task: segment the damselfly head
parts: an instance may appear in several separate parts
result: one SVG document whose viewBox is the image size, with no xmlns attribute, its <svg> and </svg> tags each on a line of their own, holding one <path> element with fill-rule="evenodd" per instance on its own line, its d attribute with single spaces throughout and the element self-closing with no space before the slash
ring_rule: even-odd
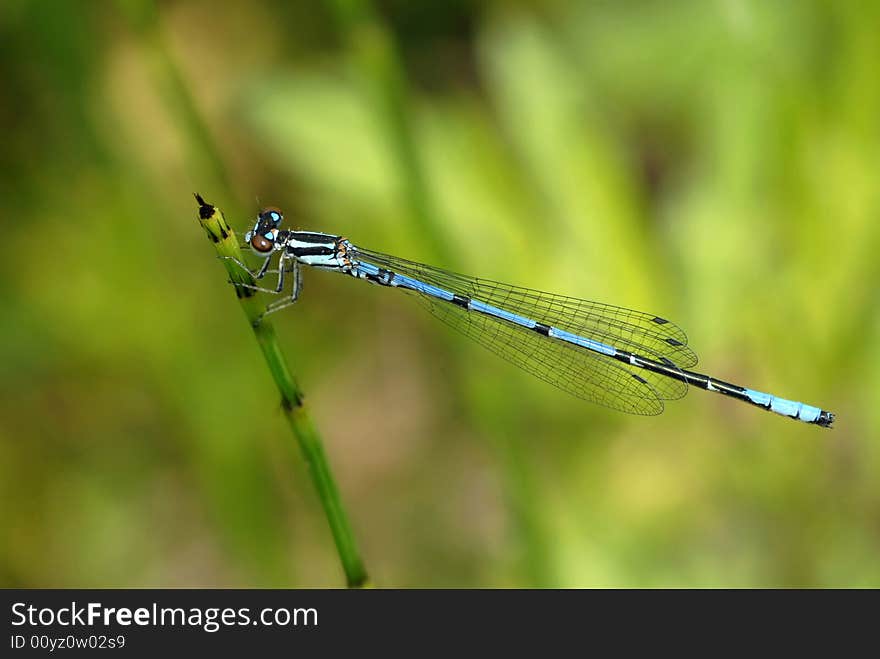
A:
<svg viewBox="0 0 880 659">
<path fill-rule="evenodd" d="M 267 226 L 273 228 L 278 228 L 283 220 L 283 213 L 278 207 L 266 207 L 259 212 L 257 220 L 258 225 L 262 223 Z"/>
<path fill-rule="evenodd" d="M 283 214 L 280 209 L 273 207 L 268 207 L 260 210 L 253 229 L 246 234 L 245 240 L 255 252 L 265 255 L 272 251 L 279 236 L 279 232 L 278 228 L 283 220 Z"/>
</svg>

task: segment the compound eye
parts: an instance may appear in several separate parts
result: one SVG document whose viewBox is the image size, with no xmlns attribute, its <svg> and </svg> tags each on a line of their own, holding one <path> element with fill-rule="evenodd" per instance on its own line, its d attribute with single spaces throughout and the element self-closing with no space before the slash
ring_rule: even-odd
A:
<svg viewBox="0 0 880 659">
<path fill-rule="evenodd" d="M 273 207 L 268 207 L 261 210 L 260 217 L 272 223 L 273 227 L 278 227 L 283 220 L 283 214 L 280 209 Z"/>
<path fill-rule="evenodd" d="M 255 234 L 251 239 L 250 244 L 255 251 L 262 253 L 270 252 L 273 248 L 274 242 L 259 234 Z"/>
</svg>

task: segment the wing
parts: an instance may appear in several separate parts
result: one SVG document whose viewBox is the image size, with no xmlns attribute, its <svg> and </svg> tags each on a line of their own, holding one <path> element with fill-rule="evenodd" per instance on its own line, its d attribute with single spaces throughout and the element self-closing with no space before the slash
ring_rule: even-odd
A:
<svg viewBox="0 0 880 659">
<path fill-rule="evenodd" d="M 578 397 L 619 410 L 637 414 L 659 414 L 663 408 L 662 400 L 682 397 L 688 391 L 685 383 L 634 367 L 563 341 L 542 336 L 518 325 L 456 306 L 426 295 L 416 293 L 430 312 L 455 329 L 528 372 Z M 554 327 L 662 362 L 673 368 L 687 368 L 697 363 L 697 357 L 687 345 L 687 336 L 681 328 L 661 317 L 618 307 L 462 275 L 393 256 L 354 247 L 354 258 L 400 273 L 460 295 L 475 299 Z"/>
</svg>

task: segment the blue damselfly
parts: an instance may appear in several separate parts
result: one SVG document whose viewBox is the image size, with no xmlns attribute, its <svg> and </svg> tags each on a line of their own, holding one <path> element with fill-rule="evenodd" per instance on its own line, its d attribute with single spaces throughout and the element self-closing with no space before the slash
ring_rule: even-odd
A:
<svg viewBox="0 0 880 659">
<path fill-rule="evenodd" d="M 284 292 L 286 274 L 292 275 L 291 294 L 266 306 L 267 314 L 295 303 L 301 288 L 301 265 L 339 272 L 383 286 L 393 287 L 413 293 L 440 320 L 517 366 L 575 396 L 619 411 L 642 415 L 656 415 L 664 410 L 664 401 L 684 397 L 689 385 L 724 395 L 806 423 L 830 428 L 835 415 L 819 408 L 760 392 L 688 370 L 698 362 L 682 328 L 662 317 L 605 304 L 538 291 L 456 273 L 356 246 L 345 238 L 324 233 L 279 229 L 284 217 L 278 208 L 263 208 L 245 239 L 252 251 L 265 260 L 255 273 L 243 263 L 235 261 L 259 280 L 267 275 L 274 253 L 279 254 L 276 289 L 253 286 L 254 290 L 277 294 Z"/>
</svg>

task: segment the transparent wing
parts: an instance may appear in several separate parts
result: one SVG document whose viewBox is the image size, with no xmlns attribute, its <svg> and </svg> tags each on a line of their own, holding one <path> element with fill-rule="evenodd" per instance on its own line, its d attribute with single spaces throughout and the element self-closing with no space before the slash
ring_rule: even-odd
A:
<svg viewBox="0 0 880 659">
<path fill-rule="evenodd" d="M 611 360 L 563 342 L 547 338 L 514 324 L 494 319 L 418 293 L 414 293 L 434 315 L 448 325 L 474 340 L 496 354 L 533 375 L 579 398 L 632 414 L 655 415 L 663 411 L 664 405 L 655 389 L 644 379 L 638 380 L 624 368 Z"/>
<path fill-rule="evenodd" d="M 639 414 L 657 414 L 663 410 L 662 400 L 681 398 L 688 391 L 685 383 L 634 367 L 563 341 L 548 338 L 515 324 L 464 309 L 429 296 L 417 294 L 429 311 L 450 326 L 530 373 L 578 397 L 619 410 Z M 615 306 L 553 294 L 463 275 L 393 256 L 354 247 L 352 257 L 415 278 L 457 294 L 475 299 L 548 325 L 665 363 L 671 368 L 688 368 L 697 363 L 697 357 L 687 345 L 687 336 L 680 327 L 660 317 Z"/>
</svg>

